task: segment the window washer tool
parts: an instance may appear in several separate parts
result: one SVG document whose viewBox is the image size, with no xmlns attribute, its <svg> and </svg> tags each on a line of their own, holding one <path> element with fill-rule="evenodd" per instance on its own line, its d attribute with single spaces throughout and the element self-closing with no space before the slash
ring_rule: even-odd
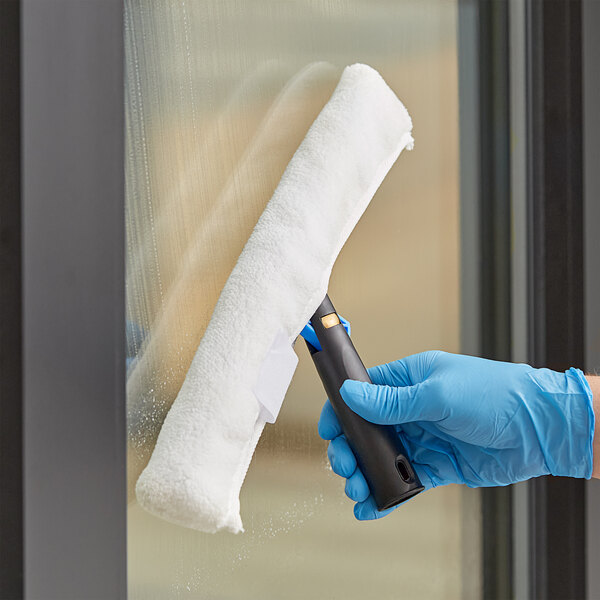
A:
<svg viewBox="0 0 600 600">
<path fill-rule="evenodd" d="M 374 424 L 364 419 L 350 409 L 341 397 L 340 388 L 347 379 L 371 383 L 369 376 L 349 336 L 349 323 L 338 315 L 329 297 L 325 297 L 308 324 L 301 333 L 305 341 L 329 399 L 359 466 L 365 478 L 378 510 L 382 511 L 397 505 L 423 491 L 423 487 L 411 464 L 406 451 L 396 431 L 392 426 Z"/>
<path fill-rule="evenodd" d="M 392 165 L 404 148 L 412 148 L 411 119 L 406 109 L 376 71 L 365 65 L 357 64 L 345 68 L 336 89 L 293 156 L 276 189 L 254 229 L 226 283 L 181 388 L 163 424 L 150 460 L 136 483 L 136 496 L 142 507 L 156 515 L 177 524 L 207 532 L 226 530 L 233 532 L 244 531 L 240 515 L 239 492 L 265 422 L 274 422 L 296 367 L 298 359 L 291 345 L 325 298 L 332 267 L 342 247 Z M 324 357 L 333 360 L 329 338 L 321 333 Z M 328 385 L 338 384 L 327 377 Z"/>
</svg>

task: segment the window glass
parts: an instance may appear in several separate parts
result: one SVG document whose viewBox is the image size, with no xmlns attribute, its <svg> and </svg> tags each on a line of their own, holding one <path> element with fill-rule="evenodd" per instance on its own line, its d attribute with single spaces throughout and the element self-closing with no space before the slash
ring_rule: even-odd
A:
<svg viewBox="0 0 600 600">
<path fill-rule="evenodd" d="M 413 118 L 415 149 L 400 156 L 344 248 L 334 268 L 329 291 L 338 311 L 352 322 L 354 342 L 367 366 L 428 349 L 460 350 L 457 1 L 339 0 L 126 0 L 126 56 L 128 404 L 128 533 L 129 595 L 133 599 L 196 598 L 477 598 L 480 572 L 478 492 L 451 486 L 424 493 L 378 522 L 358 523 L 344 494 L 344 482 L 328 469 L 325 443 L 317 436 L 316 425 L 325 394 L 303 343 L 295 346 L 301 360 L 278 420 L 265 428 L 242 490 L 241 503 L 246 533 L 209 535 L 175 526 L 147 514 L 135 502 L 133 487 L 149 457 L 161 422 L 181 385 L 228 274 L 298 144 L 332 92 L 345 65 L 363 61 L 377 69 L 407 107 Z"/>
</svg>

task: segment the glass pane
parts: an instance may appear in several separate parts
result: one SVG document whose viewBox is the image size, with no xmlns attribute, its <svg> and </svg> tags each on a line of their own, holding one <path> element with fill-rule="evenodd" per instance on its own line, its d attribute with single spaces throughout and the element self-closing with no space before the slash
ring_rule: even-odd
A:
<svg viewBox="0 0 600 600">
<path fill-rule="evenodd" d="M 127 104 L 127 263 L 129 456 L 129 594 L 134 599 L 195 598 L 453 598 L 478 597 L 480 572 L 478 492 L 453 486 L 428 491 L 378 522 L 356 522 L 341 480 L 328 469 L 325 444 L 315 429 L 325 394 L 303 343 L 295 347 L 301 360 L 277 423 L 265 429 L 241 492 L 244 534 L 205 534 L 171 525 L 146 513 L 135 503 L 133 487 L 150 454 L 160 423 L 179 389 L 226 278 L 290 158 L 334 88 L 345 65 L 363 61 L 377 69 L 409 109 L 414 123 L 415 150 L 400 156 L 336 262 L 329 290 L 337 309 L 353 323 L 353 340 L 367 366 L 428 349 L 460 351 L 457 0 L 422 1 L 350 0 L 245 1 L 217 0 L 126 0 Z"/>
</svg>

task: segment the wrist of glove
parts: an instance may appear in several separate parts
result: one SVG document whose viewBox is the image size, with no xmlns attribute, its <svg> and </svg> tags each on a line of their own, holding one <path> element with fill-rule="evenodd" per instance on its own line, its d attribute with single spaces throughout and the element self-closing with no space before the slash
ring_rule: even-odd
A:
<svg viewBox="0 0 600 600">
<path fill-rule="evenodd" d="M 414 468 L 426 489 L 451 483 L 462 483 L 472 487 L 505 485 L 547 474 L 589 478 L 592 472 L 594 421 L 591 390 L 582 372 L 574 367 L 563 373 L 521 365 L 433 351 L 369 369 L 372 384 L 347 380 L 341 388 L 342 397 L 349 407 L 364 418 L 375 423 L 393 425 L 404 443 Z M 328 452 L 333 471 L 346 478 L 346 494 L 357 503 L 355 513 L 358 519 L 377 518 L 387 513 L 377 511 L 366 484 L 330 404 L 326 401 L 319 424 L 319 433 L 324 439 L 331 440 Z"/>
</svg>

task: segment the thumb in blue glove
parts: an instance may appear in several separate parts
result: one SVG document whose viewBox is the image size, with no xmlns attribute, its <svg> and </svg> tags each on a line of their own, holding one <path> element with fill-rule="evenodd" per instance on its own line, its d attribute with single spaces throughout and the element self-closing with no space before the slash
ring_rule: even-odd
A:
<svg viewBox="0 0 600 600">
<path fill-rule="evenodd" d="M 463 483 L 470 487 L 505 485 L 547 474 L 590 478 L 592 473 L 594 418 L 591 390 L 582 372 L 574 367 L 563 373 L 520 365 L 434 351 L 419 354 L 368 370 L 373 384 L 347 380 L 341 388 L 342 397 L 349 407 L 364 418 L 375 423 L 394 425 L 406 448 L 414 468 L 426 489 L 451 483 Z M 334 472 L 347 479 L 346 494 L 356 502 L 355 515 L 359 520 L 379 518 L 391 511 L 378 512 L 331 405 L 326 401 L 319 423 L 319 434 L 330 441 L 328 455 Z"/>
</svg>

